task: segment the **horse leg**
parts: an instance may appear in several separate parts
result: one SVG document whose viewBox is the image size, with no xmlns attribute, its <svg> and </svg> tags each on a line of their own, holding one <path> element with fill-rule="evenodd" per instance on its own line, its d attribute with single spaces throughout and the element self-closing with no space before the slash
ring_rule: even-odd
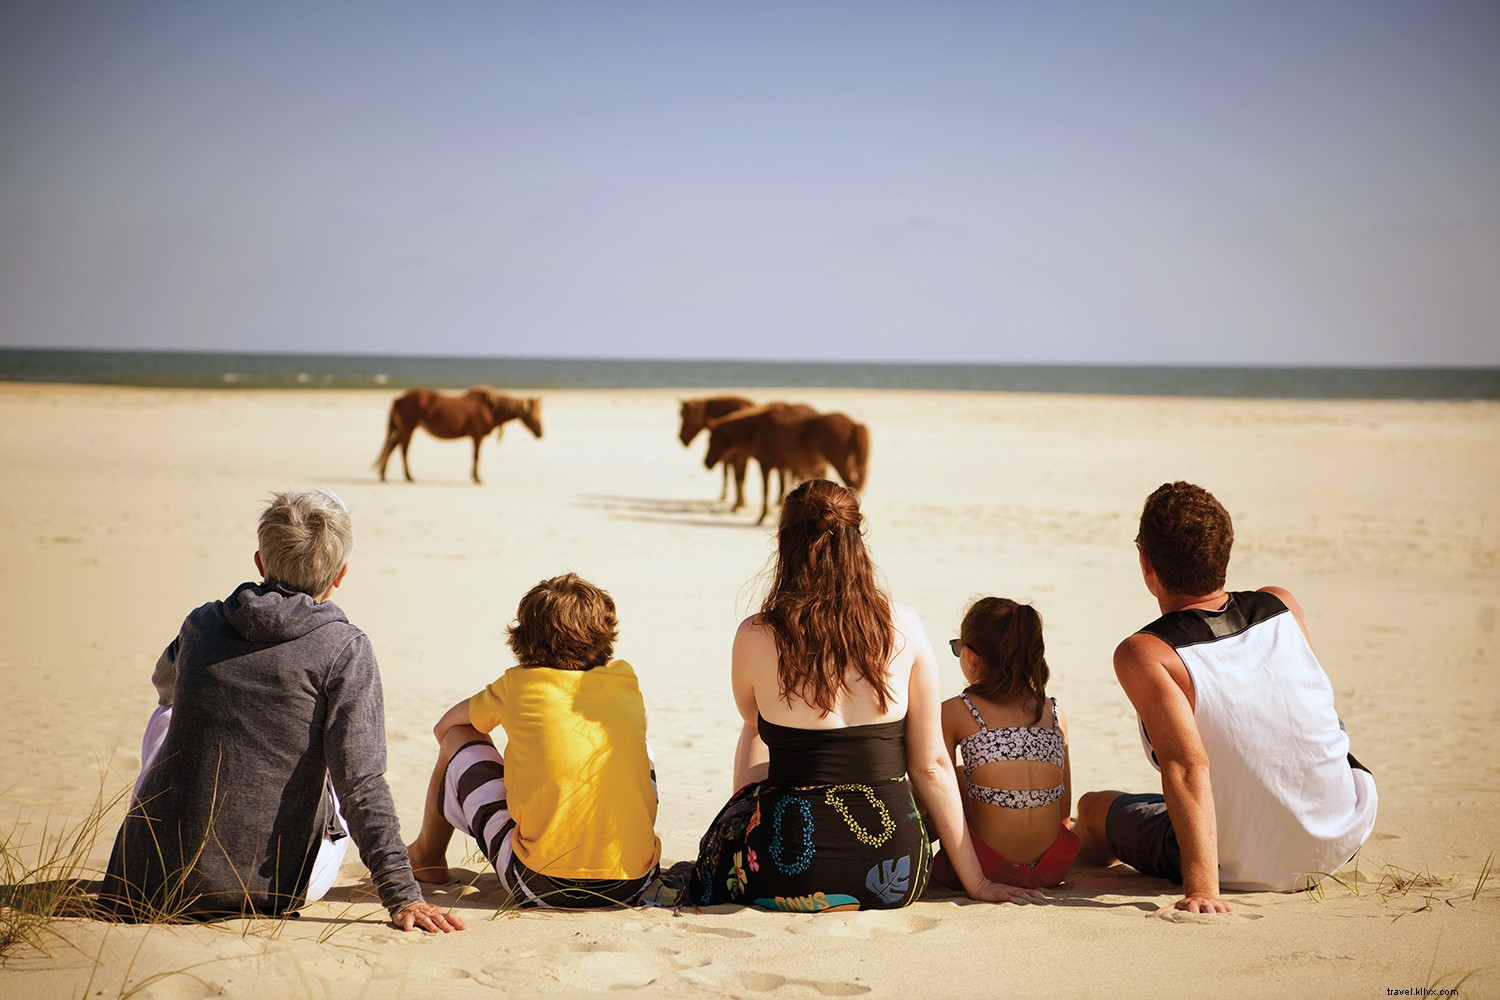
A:
<svg viewBox="0 0 1500 1000">
<path fill-rule="evenodd" d="M 399 446 L 401 454 L 404 478 L 409 482 L 415 481 L 409 469 L 408 456 L 409 445 L 413 436 L 414 428 L 401 427 L 399 431 Z"/>
<path fill-rule="evenodd" d="M 474 435 L 472 439 L 473 441 L 473 453 L 471 475 L 472 479 L 475 484 L 480 484 L 481 482 L 478 471 L 478 464 L 480 449 L 484 435 Z"/>
<path fill-rule="evenodd" d="M 722 478 L 721 494 L 719 498 L 719 502 L 723 502 L 727 499 L 731 473 L 731 463 L 727 460 L 721 462 Z"/>
<path fill-rule="evenodd" d="M 743 508 L 745 504 L 744 497 L 744 482 L 747 472 L 749 459 L 748 454 L 741 453 L 733 459 L 735 482 L 735 492 L 736 496 L 733 510 L 737 511 Z"/>
<path fill-rule="evenodd" d="M 757 521 L 757 525 L 762 524 L 768 515 L 770 503 L 769 495 L 770 468 L 764 460 L 760 460 L 763 488 L 763 509 Z"/>
<path fill-rule="evenodd" d="M 388 431 L 379 456 L 376 461 L 376 468 L 378 468 L 380 481 L 386 481 L 387 466 L 390 458 L 397 444 L 398 434 L 393 418 L 388 425 Z"/>
</svg>

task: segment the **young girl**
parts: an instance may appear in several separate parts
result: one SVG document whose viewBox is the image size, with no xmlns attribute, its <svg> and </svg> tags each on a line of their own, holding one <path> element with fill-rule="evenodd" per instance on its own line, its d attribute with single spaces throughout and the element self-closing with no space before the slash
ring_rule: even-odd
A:
<svg viewBox="0 0 1500 1000">
<path fill-rule="evenodd" d="M 949 642 L 969 683 L 962 695 L 943 702 L 941 716 L 944 740 L 954 761 L 961 750 L 963 762 L 958 772 L 969 830 L 985 875 L 994 881 L 1036 889 L 1061 883 L 1079 849 L 1079 840 L 1069 826 L 1071 795 L 1066 718 L 1044 691 L 1050 674 L 1044 656 L 1041 619 L 1035 608 L 1003 598 L 985 597 L 974 603 L 963 618 L 959 637 Z M 958 887 L 945 851 L 934 860 L 933 877 L 944 885 Z"/>
</svg>

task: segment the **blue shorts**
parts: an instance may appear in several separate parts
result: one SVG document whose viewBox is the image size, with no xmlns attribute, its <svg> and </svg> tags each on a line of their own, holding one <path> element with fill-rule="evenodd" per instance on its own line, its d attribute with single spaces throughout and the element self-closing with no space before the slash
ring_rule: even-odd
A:
<svg viewBox="0 0 1500 1000">
<path fill-rule="evenodd" d="M 1114 855 L 1143 874 L 1178 883 L 1182 882 L 1180 848 L 1163 796 L 1157 793 L 1121 794 L 1110 806 L 1105 822 L 1105 833 L 1109 848 Z"/>
</svg>

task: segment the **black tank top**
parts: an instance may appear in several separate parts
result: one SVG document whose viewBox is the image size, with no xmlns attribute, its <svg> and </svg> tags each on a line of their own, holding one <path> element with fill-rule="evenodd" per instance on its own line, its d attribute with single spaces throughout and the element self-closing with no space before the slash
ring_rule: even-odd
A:
<svg viewBox="0 0 1500 1000">
<path fill-rule="evenodd" d="M 906 771 L 905 720 L 831 729 L 802 729 L 778 725 L 758 716 L 758 733 L 770 752 L 768 783 L 781 785 L 808 784 L 867 783 L 901 777 Z"/>
</svg>

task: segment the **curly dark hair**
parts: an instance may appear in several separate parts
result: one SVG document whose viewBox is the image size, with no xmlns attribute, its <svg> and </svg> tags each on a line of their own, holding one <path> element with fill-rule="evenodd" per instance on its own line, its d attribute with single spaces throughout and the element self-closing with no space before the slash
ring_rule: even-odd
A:
<svg viewBox="0 0 1500 1000">
<path fill-rule="evenodd" d="M 613 644 L 618 636 L 615 602 L 608 593 L 572 572 L 539 582 L 520 600 L 516 622 L 508 628 L 508 642 L 521 666 L 583 671 L 606 664 L 613 657 Z"/>
<path fill-rule="evenodd" d="M 1161 485 L 1146 500 L 1141 516 L 1137 542 L 1164 587 L 1171 593 L 1193 596 L 1211 594 L 1224 587 L 1233 541 L 1233 529 L 1230 515 L 1211 493 L 1199 486 L 1180 481 Z"/>
</svg>

